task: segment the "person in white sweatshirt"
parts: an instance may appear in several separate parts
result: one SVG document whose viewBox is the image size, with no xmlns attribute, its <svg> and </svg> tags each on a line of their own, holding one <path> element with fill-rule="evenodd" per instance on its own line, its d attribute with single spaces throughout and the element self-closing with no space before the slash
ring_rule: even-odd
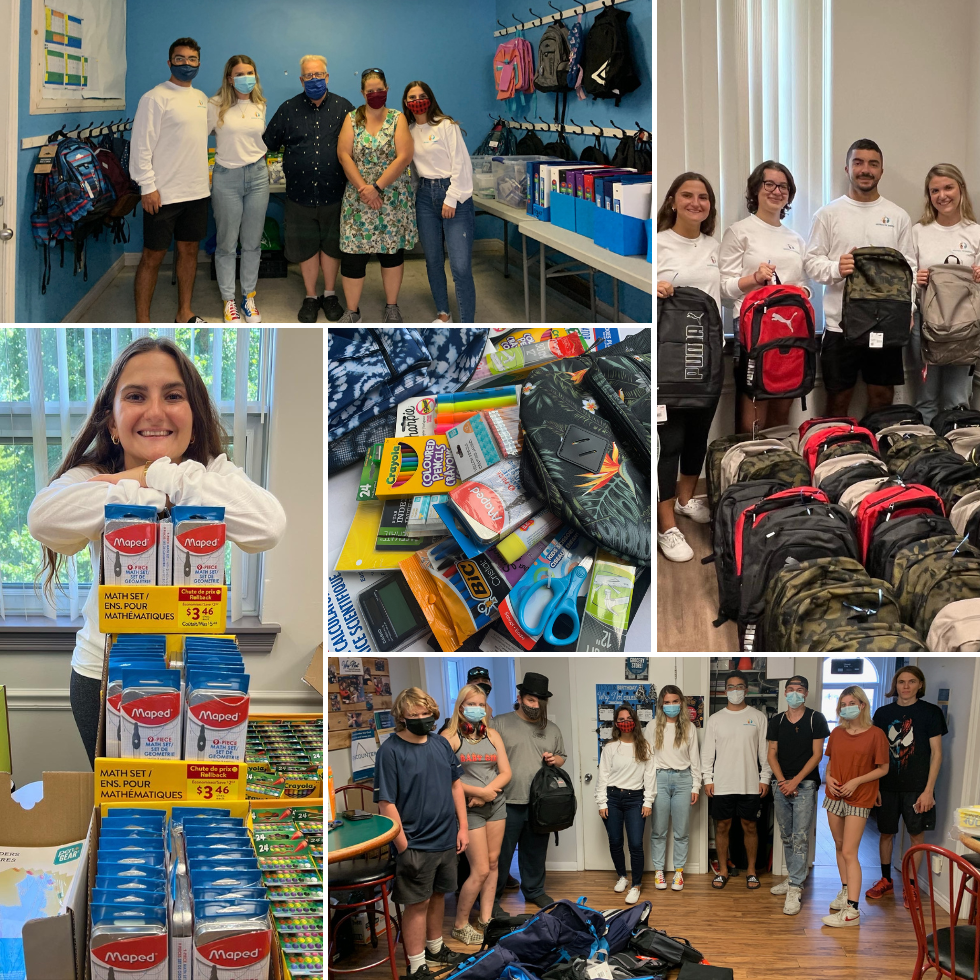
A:
<svg viewBox="0 0 980 980">
<path fill-rule="evenodd" d="M 242 315 L 247 323 L 262 322 L 255 295 L 261 257 L 261 244 L 270 194 L 269 177 L 263 133 L 266 127 L 266 105 L 254 60 L 246 55 L 234 55 L 226 62 L 221 88 L 208 102 L 208 131 L 216 136 L 215 162 L 212 173 L 211 196 L 216 226 L 215 268 L 222 302 L 224 323 L 241 323 Z M 235 301 L 236 258 L 239 241 L 241 245 L 240 275 L 243 299 L 241 314 Z"/>
<path fill-rule="evenodd" d="M 722 296 L 734 302 L 735 336 L 739 335 L 738 322 L 744 298 L 755 290 L 778 282 L 783 285 L 802 287 L 809 296 L 803 264 L 806 245 L 801 235 L 781 223 L 795 199 L 796 186 L 792 173 L 785 165 L 768 159 L 757 166 L 748 177 L 745 198 L 749 216 L 734 223 L 727 229 L 722 239 L 719 257 Z M 747 360 L 743 357 L 734 372 L 739 395 L 737 432 L 752 432 L 754 421 L 762 428 L 787 424 L 793 399 L 783 398 L 754 401 L 745 393 Z"/>
<path fill-rule="evenodd" d="M 681 891 L 684 885 L 683 872 L 689 849 L 689 828 L 691 809 L 698 801 L 701 783 L 700 758 L 696 728 L 691 720 L 682 691 L 674 685 L 663 685 L 658 698 L 655 716 L 646 726 L 645 734 L 654 751 L 657 790 L 654 802 L 651 841 L 651 857 L 655 874 L 655 889 L 667 889 L 665 870 L 668 823 L 672 824 L 674 872 L 671 887 L 675 891 Z"/>
<path fill-rule="evenodd" d="M 191 85 L 200 68 L 200 47 L 194 39 L 187 37 L 174 41 L 169 50 L 170 78 L 141 96 L 134 118 L 131 140 L 130 175 L 140 186 L 143 211 L 143 251 L 135 278 L 136 322 L 150 322 L 150 308 L 160 266 L 173 240 L 177 241 L 175 259 L 178 288 L 178 307 L 175 322 L 190 323 L 206 322 L 191 311 L 200 240 L 207 234 L 209 188 L 208 165 L 208 123 L 207 96 Z"/>
<path fill-rule="evenodd" d="M 253 483 L 224 453 L 227 437 L 221 427 L 217 410 L 195 366 L 173 341 L 162 337 L 141 337 L 126 347 L 111 367 L 90 414 L 47 487 L 38 492 L 28 512 L 29 533 L 44 546 L 44 589 L 52 602 L 64 556 L 74 555 L 88 547 L 96 580 L 83 609 L 84 623 L 78 632 L 71 662 L 70 699 L 75 721 L 91 764 L 95 759 L 105 638 L 99 631 L 97 579 L 106 504 L 152 505 L 159 511 L 170 505 L 211 505 L 224 507 L 227 538 L 250 554 L 275 548 L 285 530 L 285 515 L 279 502 L 266 490 Z"/>
<path fill-rule="evenodd" d="M 674 179 L 657 214 L 657 296 L 662 300 L 673 295 L 674 286 L 690 286 L 703 290 L 721 308 L 719 265 L 719 241 L 713 237 L 717 217 L 714 191 L 706 177 L 688 171 Z M 676 522 L 677 514 L 702 524 L 710 522 L 710 511 L 702 498 L 693 496 L 706 454 L 708 436 L 718 402 L 717 398 L 707 408 L 665 408 L 666 419 L 658 419 L 659 456 L 658 461 L 658 546 L 668 560 L 680 562 L 692 560 L 694 553 Z"/>
<path fill-rule="evenodd" d="M 625 904 L 634 904 L 640 897 L 644 864 L 643 835 L 646 817 L 650 814 L 657 791 L 653 753 L 640 726 L 636 713 L 631 705 L 624 703 L 616 709 L 612 737 L 602 748 L 595 798 L 608 835 L 610 851 L 618 879 L 613 891 L 624 892 L 627 886 L 623 831 L 625 826 L 630 855 L 631 873 L 631 886 L 625 898 Z"/>
<path fill-rule="evenodd" d="M 445 271 L 444 242 L 448 251 L 450 267 L 455 285 L 460 322 L 474 322 L 476 297 L 472 269 L 472 252 L 475 216 L 473 200 L 472 166 L 459 123 L 442 111 L 430 86 L 425 81 L 412 81 L 403 93 L 403 109 L 414 144 L 413 164 L 420 180 L 415 201 L 418 232 L 425 255 L 427 274 L 437 313 L 434 322 L 452 322 Z"/>
<path fill-rule="evenodd" d="M 974 282 L 980 282 L 980 225 L 976 221 L 963 173 L 954 164 L 940 163 L 929 169 L 925 181 L 925 200 L 922 218 L 911 228 L 917 263 L 916 281 L 921 299 L 929 282 L 930 266 L 947 263 L 971 266 Z M 928 365 L 925 380 L 921 377 L 924 364 L 921 354 L 921 313 L 918 308 L 914 315 L 914 324 L 906 356 L 910 385 L 914 392 L 914 404 L 928 426 L 940 409 L 970 408 L 973 380 L 970 364 L 950 365 Z"/>
<path fill-rule="evenodd" d="M 736 815 L 740 818 L 748 863 L 746 885 L 751 891 L 761 887 L 756 872 L 758 841 L 757 821 L 761 812 L 761 800 L 767 794 L 772 774 L 768 760 L 767 717 L 763 712 L 744 703 L 748 685 L 746 675 L 733 670 L 725 679 L 726 707 L 708 716 L 701 752 L 702 778 L 705 792 L 709 799 L 709 814 L 715 821 L 715 837 L 718 871 L 711 884 L 715 889 L 725 888 L 729 877 L 728 844 L 732 819 Z"/>
<path fill-rule="evenodd" d="M 901 347 L 875 348 L 846 344 L 841 323 L 844 280 L 854 272 L 854 248 L 869 246 L 889 247 L 902 252 L 914 272 L 916 265 L 910 218 L 905 211 L 879 194 L 877 187 L 883 173 L 883 155 L 877 144 L 868 138 L 853 142 L 847 152 L 845 169 L 849 183 L 847 193 L 821 208 L 814 214 L 803 268 L 809 278 L 826 286 L 823 299 L 825 324 L 821 353 L 821 367 L 827 395 L 825 416 L 847 416 L 854 387 L 860 374 L 867 388 L 867 412 L 876 411 L 893 403 L 895 386 L 905 383 Z"/>
</svg>

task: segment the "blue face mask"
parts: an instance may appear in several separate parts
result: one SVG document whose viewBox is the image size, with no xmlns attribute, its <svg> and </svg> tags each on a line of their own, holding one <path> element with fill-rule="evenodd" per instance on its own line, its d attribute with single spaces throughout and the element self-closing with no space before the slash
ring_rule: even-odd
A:
<svg viewBox="0 0 980 980">
<path fill-rule="evenodd" d="M 681 707 L 679 704 L 665 704 L 663 707 L 663 711 L 666 716 L 670 718 L 675 718 L 679 715 Z"/>
<path fill-rule="evenodd" d="M 238 75 L 233 80 L 234 89 L 243 94 L 249 94 L 256 84 L 256 79 L 254 75 Z"/>
<path fill-rule="evenodd" d="M 317 101 L 325 95 L 327 90 L 326 79 L 309 79 L 304 84 L 304 91 L 310 99 Z"/>
<path fill-rule="evenodd" d="M 786 700 L 788 705 L 792 708 L 797 708 L 804 704 L 806 696 L 799 692 L 791 691 L 786 694 Z"/>
<path fill-rule="evenodd" d="M 486 714 L 486 709 L 478 706 L 467 706 L 462 709 L 463 716 L 472 724 L 477 724 L 485 718 Z"/>
<path fill-rule="evenodd" d="M 175 65 L 171 64 L 171 69 L 173 77 L 182 82 L 188 82 L 194 79 L 198 73 L 200 66 L 182 65 Z"/>
<path fill-rule="evenodd" d="M 841 717 L 846 720 L 853 720 L 859 717 L 861 710 L 861 705 L 851 705 L 847 706 L 841 707 L 839 712 Z"/>
</svg>

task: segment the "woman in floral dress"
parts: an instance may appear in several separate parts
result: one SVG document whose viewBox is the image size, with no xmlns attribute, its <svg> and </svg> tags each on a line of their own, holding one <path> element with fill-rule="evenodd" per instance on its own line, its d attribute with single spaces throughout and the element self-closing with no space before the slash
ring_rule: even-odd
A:
<svg viewBox="0 0 980 980">
<path fill-rule="evenodd" d="M 362 92 L 367 102 L 346 118 L 338 141 L 338 158 L 348 178 L 341 211 L 341 272 L 347 311 L 339 322 L 361 322 L 359 303 L 369 256 L 378 254 L 387 302 L 381 322 L 403 322 L 397 302 L 404 269 L 404 248 L 413 248 L 417 239 L 414 198 L 408 168 L 413 156 L 413 141 L 403 112 L 385 106 L 388 90 L 384 74 L 380 69 L 369 69 L 362 74 Z"/>
</svg>

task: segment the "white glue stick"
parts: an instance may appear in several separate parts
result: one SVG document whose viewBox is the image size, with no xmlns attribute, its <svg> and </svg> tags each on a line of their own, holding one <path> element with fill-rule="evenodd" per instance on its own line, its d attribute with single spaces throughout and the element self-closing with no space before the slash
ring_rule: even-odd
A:
<svg viewBox="0 0 980 980">
<path fill-rule="evenodd" d="M 497 550 L 508 564 L 513 564 L 532 547 L 549 535 L 561 525 L 561 519 L 549 511 L 543 510 L 519 526 L 515 531 L 498 543 Z"/>
</svg>

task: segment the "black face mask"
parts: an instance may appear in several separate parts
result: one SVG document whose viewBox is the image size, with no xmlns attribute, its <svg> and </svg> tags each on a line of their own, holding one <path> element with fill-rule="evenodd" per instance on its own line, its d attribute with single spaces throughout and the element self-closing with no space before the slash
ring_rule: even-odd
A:
<svg viewBox="0 0 980 980">
<path fill-rule="evenodd" d="M 406 729 L 412 734 L 418 736 L 425 736 L 431 733 L 435 728 L 435 719 L 430 716 L 422 718 L 411 718 L 405 720 Z"/>
<path fill-rule="evenodd" d="M 540 716 L 541 710 L 540 706 L 532 708 L 522 702 L 521 706 L 524 714 L 529 720 L 534 721 L 538 720 Z"/>
</svg>

